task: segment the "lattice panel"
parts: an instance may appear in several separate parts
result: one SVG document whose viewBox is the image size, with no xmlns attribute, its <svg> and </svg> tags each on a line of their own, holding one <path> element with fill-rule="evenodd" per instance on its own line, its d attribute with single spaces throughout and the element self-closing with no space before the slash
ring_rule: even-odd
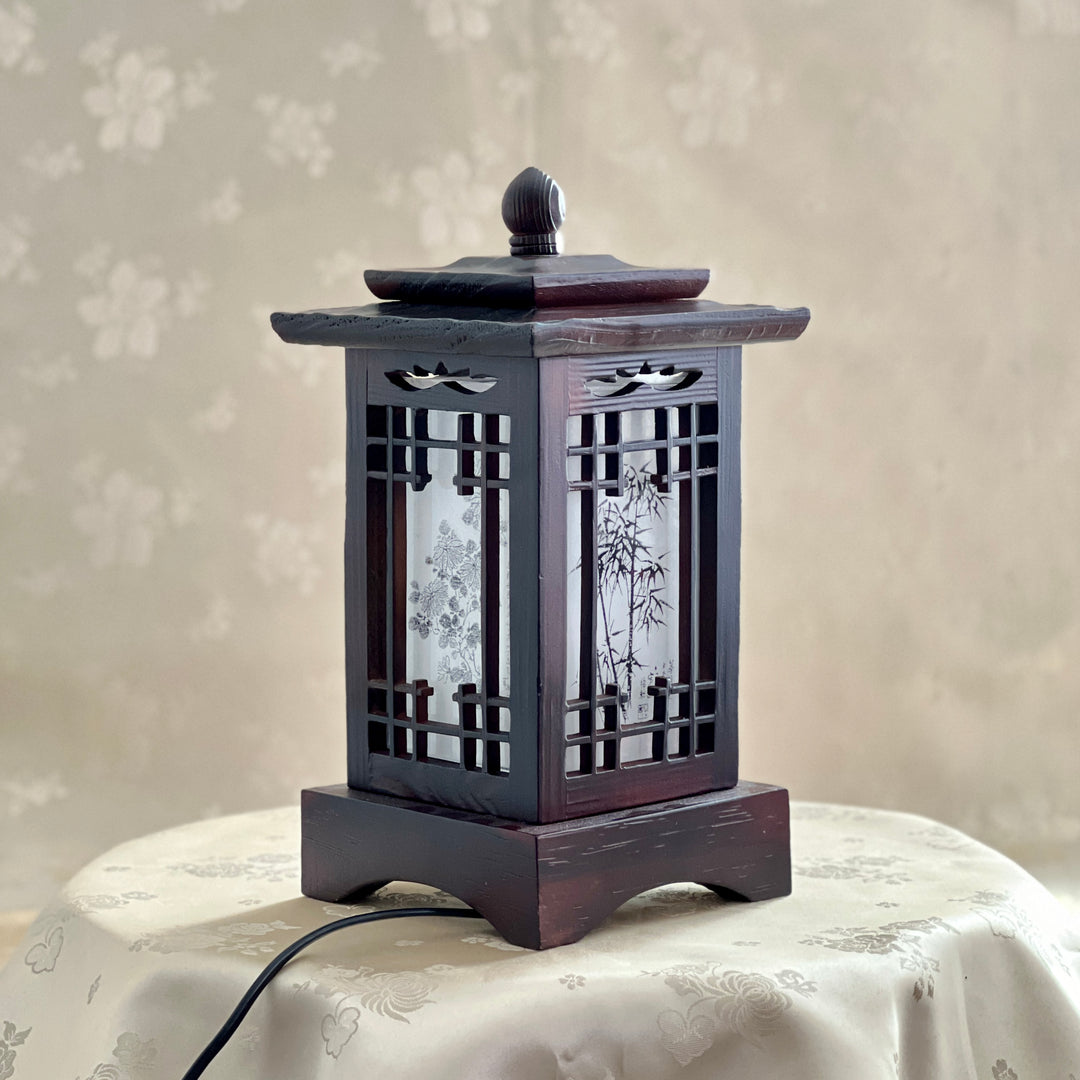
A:
<svg viewBox="0 0 1080 1080">
<path fill-rule="evenodd" d="M 367 746 L 370 753 L 500 776 L 510 775 L 509 628 L 509 417 L 498 414 L 457 413 L 392 405 L 368 405 L 367 409 L 366 472 L 368 506 L 384 524 L 378 541 L 369 540 L 368 627 L 373 629 L 368 644 Z"/>
<path fill-rule="evenodd" d="M 717 687 L 716 683 L 718 410 L 714 403 L 620 412 L 587 413 L 568 420 L 568 627 L 568 676 L 565 731 L 565 775 L 571 780 L 652 764 L 712 754 L 715 748 Z M 580 635 L 572 631 L 580 619 Z"/>
</svg>

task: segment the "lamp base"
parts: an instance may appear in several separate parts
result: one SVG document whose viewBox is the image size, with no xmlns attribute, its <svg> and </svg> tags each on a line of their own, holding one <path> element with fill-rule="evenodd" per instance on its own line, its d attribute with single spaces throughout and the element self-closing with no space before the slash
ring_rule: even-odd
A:
<svg viewBox="0 0 1080 1080">
<path fill-rule="evenodd" d="M 536 950 L 576 942 L 636 894 L 664 884 L 683 881 L 701 883 L 722 897 L 752 901 L 788 895 L 791 889 L 788 791 L 784 788 L 742 781 L 730 789 L 544 825 L 533 825 L 335 785 L 302 791 L 302 892 L 323 901 L 356 901 L 394 880 L 416 881 L 445 891 L 478 910 L 508 942 Z"/>
</svg>

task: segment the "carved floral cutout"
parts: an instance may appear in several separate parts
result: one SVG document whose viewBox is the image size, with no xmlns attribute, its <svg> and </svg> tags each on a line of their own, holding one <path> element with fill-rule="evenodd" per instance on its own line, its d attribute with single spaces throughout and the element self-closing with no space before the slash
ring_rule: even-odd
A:
<svg viewBox="0 0 1080 1080">
<path fill-rule="evenodd" d="M 642 387 L 660 391 L 672 391 L 686 388 L 698 380 L 702 374 L 700 370 L 690 369 L 680 371 L 669 365 L 655 372 L 645 362 L 636 373 L 619 367 L 614 375 L 597 377 L 586 380 L 584 384 L 589 393 L 596 397 L 610 397 L 627 395 Z"/>
<path fill-rule="evenodd" d="M 471 395 L 483 393 L 494 387 L 497 381 L 495 377 L 484 375 L 472 375 L 468 367 L 451 373 L 441 361 L 436 367 L 434 372 L 430 372 L 418 365 L 414 365 L 412 372 L 401 370 L 386 373 L 386 377 L 395 385 L 404 390 L 411 391 L 425 390 L 442 385 L 461 394 Z"/>
</svg>

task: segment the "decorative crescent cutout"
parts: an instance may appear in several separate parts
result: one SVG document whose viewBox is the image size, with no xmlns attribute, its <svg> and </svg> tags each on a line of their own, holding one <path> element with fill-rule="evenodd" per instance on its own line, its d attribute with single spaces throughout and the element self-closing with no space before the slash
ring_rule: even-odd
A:
<svg viewBox="0 0 1080 1080">
<path fill-rule="evenodd" d="M 594 397 L 610 397 L 630 394 L 640 387 L 645 387 L 659 391 L 673 391 L 690 386 L 701 377 L 701 371 L 691 369 L 679 371 L 670 365 L 654 372 L 646 362 L 638 372 L 633 372 L 620 368 L 612 375 L 585 380 L 584 386 Z"/>
<path fill-rule="evenodd" d="M 483 393 L 491 389 L 498 382 L 495 377 L 480 374 L 472 375 L 468 367 L 451 373 L 441 361 L 432 373 L 415 364 L 411 372 L 402 370 L 386 372 L 386 377 L 396 386 L 407 391 L 419 391 L 442 385 L 457 392 L 468 395 Z"/>
</svg>

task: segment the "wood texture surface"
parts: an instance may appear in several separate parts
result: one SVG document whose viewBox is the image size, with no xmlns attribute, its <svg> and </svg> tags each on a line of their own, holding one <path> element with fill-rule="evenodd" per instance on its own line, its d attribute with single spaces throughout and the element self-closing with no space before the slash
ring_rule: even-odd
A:
<svg viewBox="0 0 1080 1080">
<path fill-rule="evenodd" d="M 384 433 L 410 409 L 461 409 L 462 396 L 445 384 L 411 392 L 386 376 L 396 370 L 435 367 L 433 355 L 359 349 L 347 351 L 346 670 L 350 786 L 361 789 L 535 823 L 550 822 L 732 787 L 738 776 L 737 703 L 740 515 L 739 460 L 741 348 L 729 347 L 680 353 L 701 376 L 688 390 L 662 391 L 644 387 L 623 400 L 647 411 L 653 425 L 659 409 L 673 445 L 654 440 L 656 468 L 683 479 L 668 481 L 669 512 L 681 522 L 679 550 L 671 552 L 671 570 L 680 582 L 671 657 L 683 731 L 661 732 L 650 755 L 621 754 L 625 739 L 661 729 L 644 724 L 607 726 L 603 689 L 595 674 L 595 581 L 583 582 L 571 606 L 568 581 L 576 562 L 587 576 L 596 564 L 594 524 L 587 525 L 574 558 L 567 556 L 568 453 L 587 452 L 596 488 L 574 493 L 583 508 L 602 505 L 601 473 L 630 446 L 622 435 L 599 448 L 568 446 L 568 415 L 584 412 L 589 425 L 606 439 L 621 428 L 611 400 L 592 398 L 583 388 L 588 380 L 623 365 L 656 361 L 656 353 L 547 360 L 505 357 L 469 364 L 474 374 L 498 373 L 490 390 L 467 399 L 473 407 L 509 418 L 509 588 L 511 600 L 509 729 L 504 736 L 511 764 L 507 775 L 468 767 L 464 753 L 456 765 L 430 759 L 394 741 L 434 732 L 468 745 L 465 729 L 417 719 L 408 687 L 431 672 L 405 670 L 406 547 L 417 542 L 402 511 L 409 474 L 402 461 L 388 490 L 384 468 L 392 454 L 382 433 L 369 444 L 368 416 L 373 410 Z M 584 696 L 568 703 L 567 636 L 578 624 L 584 629 L 576 679 Z M 568 718 L 580 727 L 581 738 L 568 742 Z M 573 766 L 567 754 L 584 754 L 588 767 Z M 695 428 L 706 412 L 714 417 L 707 431 Z M 388 678 L 398 705 L 388 712 Z M 489 633 L 499 622 L 491 614 L 485 621 Z"/>
<path fill-rule="evenodd" d="M 382 300 L 405 301 L 416 304 L 473 305 L 527 309 L 640 302 L 657 302 L 698 297 L 709 281 L 708 269 L 670 269 L 637 267 L 607 255 L 590 256 L 466 257 L 442 268 L 417 268 L 365 271 L 365 281 L 372 293 Z"/>
<path fill-rule="evenodd" d="M 396 369 L 434 366 L 434 356 L 378 350 L 348 350 L 346 358 L 348 417 L 346 537 L 345 542 L 346 673 L 349 761 L 348 782 L 355 787 L 524 820 L 538 820 L 538 766 L 539 562 L 540 534 L 536 471 L 538 407 L 538 365 L 522 358 L 504 358 L 483 371 L 499 373 L 491 390 L 465 400 L 446 385 L 415 392 L 405 391 L 385 376 Z M 405 516 L 395 518 L 396 508 L 404 506 L 406 480 L 371 479 L 367 452 L 368 410 L 461 409 L 483 408 L 486 414 L 510 418 L 509 477 L 509 535 L 514 538 L 509 570 L 513 604 L 510 665 L 510 776 L 453 767 L 372 745 L 369 725 L 381 726 L 369 707 L 369 691 L 385 689 L 388 678 L 396 687 L 426 673 L 406 672 L 406 546 L 416 542 Z"/>
<path fill-rule="evenodd" d="M 285 342 L 428 352 L 437 354 L 544 358 L 731 345 L 760 340 L 790 340 L 800 335 L 810 319 L 807 308 L 785 309 L 753 305 L 727 305 L 698 299 L 666 303 L 516 310 L 496 308 L 410 304 L 399 302 L 299 312 L 276 312 L 270 317 L 274 329 Z"/>
<path fill-rule="evenodd" d="M 442 271 L 374 271 L 371 287 L 401 299 L 369 306 L 273 314 L 273 327 L 286 342 L 346 346 L 348 398 L 346 595 L 349 785 L 303 792 L 303 892 L 326 901 L 359 898 L 398 878 L 444 889 L 478 909 L 512 943 L 542 949 L 578 940 L 636 893 L 673 881 L 696 881 L 723 895 L 763 900 L 791 891 L 787 792 L 738 780 L 739 462 L 741 343 L 795 338 L 806 328 L 809 311 L 661 297 L 694 295 L 704 271 L 645 271 L 602 256 L 578 264 L 555 256 L 464 261 Z M 679 520 L 677 637 L 672 676 L 650 681 L 651 714 L 628 721 L 618 687 L 601 680 L 596 656 L 599 515 L 637 476 L 626 462 L 641 453 L 653 454 L 649 480 Z M 428 717 L 426 673 L 406 671 L 406 553 L 411 543 L 405 490 L 424 490 L 429 451 L 457 454 L 454 482 L 462 494 L 480 493 L 482 678 L 456 689 L 457 722 Z M 509 499 L 510 695 L 499 689 L 498 495 Z M 456 438 L 433 439 L 428 430 L 429 409 L 458 414 Z M 569 538 L 578 545 L 580 596 L 571 607 Z M 428 753 L 431 733 L 458 741 L 450 759 Z M 570 620 L 583 627 L 578 658 L 565 655 Z M 581 517 L 574 537 L 567 537 L 569 499 Z M 620 414 L 629 410 L 647 419 L 631 430 Z M 502 709 L 510 715 L 508 728 L 488 727 Z"/>
<path fill-rule="evenodd" d="M 302 890 L 307 897 L 336 902 L 361 899 L 392 880 L 410 880 L 444 890 L 481 912 L 509 942 L 538 950 L 578 941 L 634 895 L 663 884 L 692 880 L 723 896 L 759 900 L 787 895 L 791 889 L 788 795 L 784 788 L 743 781 L 728 790 L 547 825 L 533 825 L 354 790 L 341 785 L 302 792 Z"/>
<path fill-rule="evenodd" d="M 551 176 L 534 166 L 528 166 L 511 181 L 504 194 L 502 202 L 502 214 L 504 222 L 511 231 L 510 247 L 514 254 L 524 256 L 537 256 L 561 253 L 562 245 L 559 229 L 565 217 L 566 209 L 565 200 L 561 189 Z"/>
<path fill-rule="evenodd" d="M 624 411 L 640 408 L 642 399 L 654 403 L 663 402 L 667 407 L 715 400 L 717 389 L 716 349 L 683 349 L 676 353 L 662 351 L 600 356 L 575 357 L 570 362 L 568 389 L 568 411 L 570 415 L 592 412 Z M 644 387 L 613 397 L 596 396 L 588 387 L 595 381 L 616 376 L 621 371 L 638 371 L 642 366 L 658 370 L 672 368 L 681 371 L 693 372 L 698 376 L 688 386 L 655 394 L 643 394 Z"/>
</svg>

